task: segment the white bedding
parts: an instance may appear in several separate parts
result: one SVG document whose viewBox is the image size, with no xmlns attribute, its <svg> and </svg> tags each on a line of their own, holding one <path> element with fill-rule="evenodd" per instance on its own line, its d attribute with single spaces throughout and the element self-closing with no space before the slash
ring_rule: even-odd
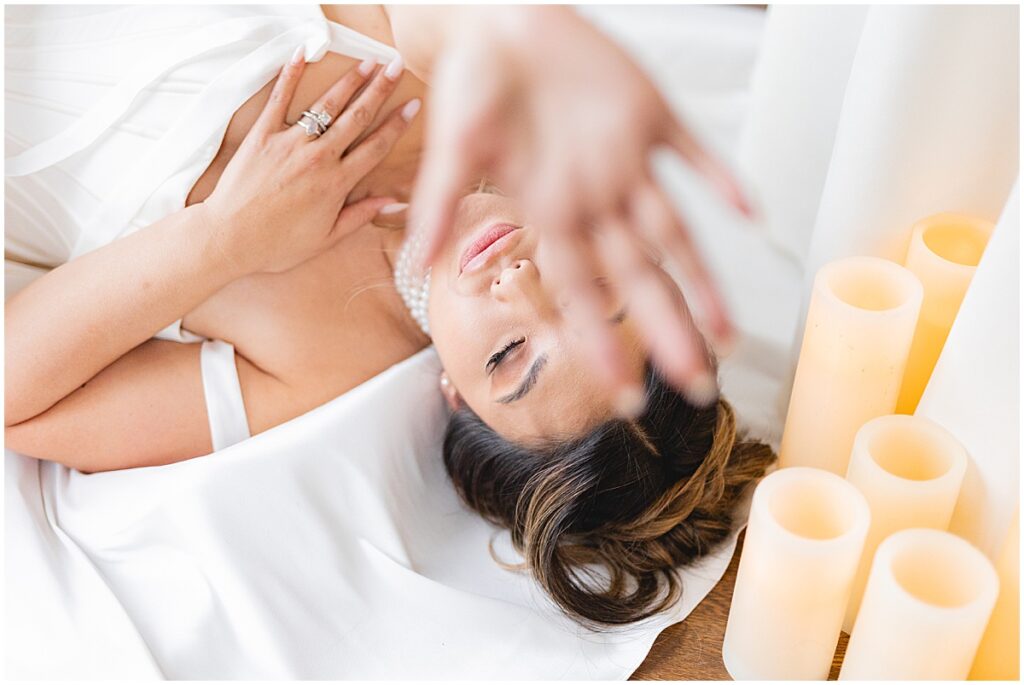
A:
<svg viewBox="0 0 1024 685">
<path fill-rule="evenodd" d="M 720 578 L 732 555 L 735 539 L 683 572 L 683 599 L 668 615 L 608 636 L 585 632 L 557 614 L 529 578 L 500 570 L 488 556 L 487 541 L 496 531 L 460 504 L 445 475 L 438 448 L 446 414 L 436 386 L 437 359 L 429 349 L 316 410 L 212 456 L 168 466 L 86 476 L 7 451 L 6 458 L 7 675 L 11 677 L 326 678 L 485 678 L 624 679 L 642 662 L 659 631 L 686 616 Z M 723 286 L 743 337 L 735 353 L 722 364 L 722 382 L 744 425 L 777 445 L 790 343 L 799 304 L 800 271 L 675 164 L 666 164 L 663 171 Z M 730 8 L 607 8 L 586 8 L 586 12 L 634 52 L 698 129 L 725 155 L 731 156 L 746 104 L 746 84 L 759 36 L 761 16 L 753 10 Z M 495 545 L 505 559 L 514 558 L 505 532 Z"/>
<path fill-rule="evenodd" d="M 525 577 L 503 571 L 488 557 L 487 541 L 496 530 L 463 507 L 446 479 L 438 448 L 446 411 L 436 390 L 437 358 L 428 349 L 341 397 L 293 421 L 208 457 L 163 467 L 89 475 L 9 454 L 8 501 L 14 501 L 19 481 L 28 502 L 41 491 L 46 520 L 57 536 L 45 547 L 60 551 L 59 567 L 25 565 L 33 536 L 16 534 L 8 538 L 11 617 L 29 615 L 41 590 L 66 600 L 70 635 L 104 621 L 104 635 L 87 634 L 89 650 L 107 651 L 110 663 L 128 659 L 140 670 L 148 670 L 147 651 L 158 671 L 168 678 L 446 678 L 627 677 L 660 629 L 685 615 L 718 579 L 731 549 L 684 572 L 685 599 L 672 613 L 644 629 L 608 637 L 586 633 L 546 608 L 546 600 Z M 51 626 L 19 624 L 9 635 L 10 666 L 48 663 L 55 642 Z M 516 559 L 504 532 L 495 545 L 504 558 Z M 58 577 L 39 578 L 44 568 Z"/>
</svg>

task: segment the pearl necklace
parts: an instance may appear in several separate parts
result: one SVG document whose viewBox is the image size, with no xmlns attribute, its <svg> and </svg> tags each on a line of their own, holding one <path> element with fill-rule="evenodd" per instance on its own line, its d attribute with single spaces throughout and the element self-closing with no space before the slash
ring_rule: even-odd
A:
<svg viewBox="0 0 1024 685">
<path fill-rule="evenodd" d="M 427 310 L 429 298 L 430 275 L 431 271 L 428 267 L 423 279 L 414 276 L 411 272 L 413 254 L 419 251 L 422 241 L 420 233 L 416 232 L 411 236 L 407 237 L 399 251 L 394 273 L 395 286 L 410 314 L 426 335 L 430 336 Z"/>
</svg>

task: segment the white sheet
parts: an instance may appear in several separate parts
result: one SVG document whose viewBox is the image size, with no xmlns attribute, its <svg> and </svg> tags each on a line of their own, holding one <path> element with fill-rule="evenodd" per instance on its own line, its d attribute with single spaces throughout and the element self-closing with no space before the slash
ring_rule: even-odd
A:
<svg viewBox="0 0 1024 685">
<path fill-rule="evenodd" d="M 445 476 L 437 446 L 445 415 L 436 386 L 437 359 L 428 350 L 306 415 L 211 456 L 169 466 L 87 476 L 8 452 L 6 456 L 7 546 L 7 675 L 61 677 L 517 678 L 624 679 L 642 662 L 660 629 L 685 617 L 721 577 L 733 552 L 735 540 L 683 572 L 683 599 L 668 615 L 613 635 L 592 635 L 552 612 L 540 590 L 525 578 L 501 571 L 486 553 L 492 528 L 460 505 Z M 743 424 L 778 444 L 786 355 L 799 300 L 799 272 L 676 163 L 658 167 L 692 223 L 723 286 L 743 337 L 734 355 L 722 363 L 722 383 Z M 760 36 L 761 13 L 739 8 L 591 8 L 584 10 L 637 56 L 710 143 L 730 158 L 745 113 L 747 80 Z M 509 559 L 506 532 L 496 546 Z"/>
<path fill-rule="evenodd" d="M 731 555 L 731 545 L 683 572 L 684 599 L 671 613 L 644 626 L 607 636 L 588 633 L 555 613 L 528 578 L 503 571 L 488 557 L 487 542 L 496 529 L 462 507 L 448 481 L 437 451 L 446 413 L 435 383 L 440 364 L 428 349 L 341 397 L 301 417 L 208 457 L 167 466 L 88 475 L 9 453 L 8 501 L 16 500 L 18 487 L 41 490 L 47 522 L 33 521 L 51 539 L 41 545 L 20 526 L 9 539 L 8 596 L 34 605 L 36 596 L 65 602 L 67 638 L 85 635 L 92 659 L 141 675 L 152 674 L 147 652 L 165 678 L 626 678 L 639 663 L 659 630 L 684 616 L 714 586 Z M 53 651 L 52 626 L 43 631 L 8 630 L 9 669 L 23 675 L 29 668 L 53 675 L 57 664 L 43 657 Z M 34 553 L 39 562 L 56 550 L 60 557 L 27 575 L 19 571 Z M 495 545 L 504 558 L 517 559 L 503 532 Z M 40 607 L 11 606 L 15 620 Z M 79 663 L 68 663 L 67 676 L 81 675 Z M 82 629 L 104 625 L 102 635 Z"/>
</svg>

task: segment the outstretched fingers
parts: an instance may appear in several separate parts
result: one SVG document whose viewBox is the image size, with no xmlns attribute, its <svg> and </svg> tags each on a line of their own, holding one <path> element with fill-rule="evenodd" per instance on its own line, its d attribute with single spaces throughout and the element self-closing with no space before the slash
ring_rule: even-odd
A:
<svg viewBox="0 0 1024 685">
<path fill-rule="evenodd" d="M 649 179 L 640 183 L 633 193 L 630 204 L 631 218 L 639 233 L 668 254 L 680 269 L 692 287 L 697 302 L 706 319 L 718 348 L 728 348 L 733 344 L 735 332 L 723 299 L 715 283 L 687 229 L 662 189 Z"/>
<path fill-rule="evenodd" d="M 559 266 L 550 276 L 550 290 L 556 290 L 556 297 L 565 302 L 563 313 L 566 322 L 577 334 L 583 351 L 592 360 L 594 369 L 611 394 L 614 409 L 620 416 L 631 418 L 642 412 L 644 405 L 642 381 L 631 367 L 623 340 L 616 330 L 609 311 L 606 294 L 599 288 L 596 278 L 602 271 L 594 233 L 578 218 L 565 214 L 558 224 L 545 226 L 545 239 L 549 241 L 551 260 Z"/>
<path fill-rule="evenodd" d="M 705 354 L 704 342 L 690 315 L 684 299 L 674 283 L 647 255 L 634 234 L 625 224 L 621 217 L 608 220 L 602 239 L 602 254 L 614 284 L 627 302 L 628 311 L 640 330 L 653 361 L 671 384 L 685 392 L 692 402 L 704 407 L 717 399 L 717 384 Z"/>
<path fill-rule="evenodd" d="M 740 184 L 728 167 L 709 151 L 679 122 L 672 117 L 669 125 L 669 129 L 665 142 L 678 152 L 686 161 L 716 189 L 723 199 L 748 218 L 754 218 L 753 210 L 742 189 Z"/>
</svg>

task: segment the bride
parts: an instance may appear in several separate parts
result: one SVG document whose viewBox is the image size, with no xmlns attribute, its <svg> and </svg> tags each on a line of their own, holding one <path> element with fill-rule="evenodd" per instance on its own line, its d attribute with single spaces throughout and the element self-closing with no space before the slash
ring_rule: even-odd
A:
<svg viewBox="0 0 1024 685">
<path fill-rule="evenodd" d="M 555 180 L 551 164 L 534 172 L 522 155 L 574 154 L 573 130 L 586 128 L 586 93 L 573 92 L 562 69 L 534 70 L 530 91 L 516 91 L 527 62 L 508 37 L 525 30 L 543 47 L 552 23 L 570 26 L 557 40 L 594 57 L 588 68 L 606 86 L 640 73 L 566 10 L 516 8 L 499 17 L 480 9 L 342 6 L 322 8 L 335 37 L 323 58 L 308 65 L 301 45 L 273 82 L 257 88 L 231 115 L 212 160 L 196 173 L 179 208 L 104 243 L 76 225 L 76 244 L 100 243 L 60 264 L 9 299 L 6 305 L 6 447 L 86 472 L 166 464 L 199 456 L 274 427 L 338 396 L 432 343 L 444 368 L 439 385 L 452 411 L 442 454 L 453 485 L 470 508 L 508 529 L 530 572 L 567 614 L 592 626 L 631 623 L 665 609 L 681 591 L 669 569 L 699 557 L 729 534 L 733 502 L 775 459 L 767 446 L 738 437 L 732 411 L 707 374 L 677 390 L 699 370 L 714 370 L 714 356 L 700 338 L 679 291 L 652 254 L 657 245 L 702 274 L 680 236 L 636 236 L 636 221 L 668 225 L 652 185 L 640 185 L 630 209 L 571 174 Z M 628 132 L 586 147 L 605 166 L 632 170 L 650 146 L 633 149 Z M 107 153 L 132 174 L 130 153 L 104 148 L 103 138 L 55 165 L 70 176 Z M 345 53 L 354 36 L 369 37 L 402 53 L 384 64 Z M 698 292 L 718 333 L 728 330 L 708 286 Z M 721 185 L 722 177 L 688 137 L 689 159 Z M 602 564 L 611 575 L 608 588 L 586 581 L 588 564 Z M 30 146 L 8 161 L 8 174 L 34 152 Z M 569 211 L 568 195 L 592 205 L 585 213 Z M 237 8 L 175 8 L 181 12 L 239 12 Z M 490 58 L 490 81 L 472 80 Z M 288 29 L 291 17 L 270 18 Z M 406 224 L 423 228 L 407 237 Z"/>
</svg>

